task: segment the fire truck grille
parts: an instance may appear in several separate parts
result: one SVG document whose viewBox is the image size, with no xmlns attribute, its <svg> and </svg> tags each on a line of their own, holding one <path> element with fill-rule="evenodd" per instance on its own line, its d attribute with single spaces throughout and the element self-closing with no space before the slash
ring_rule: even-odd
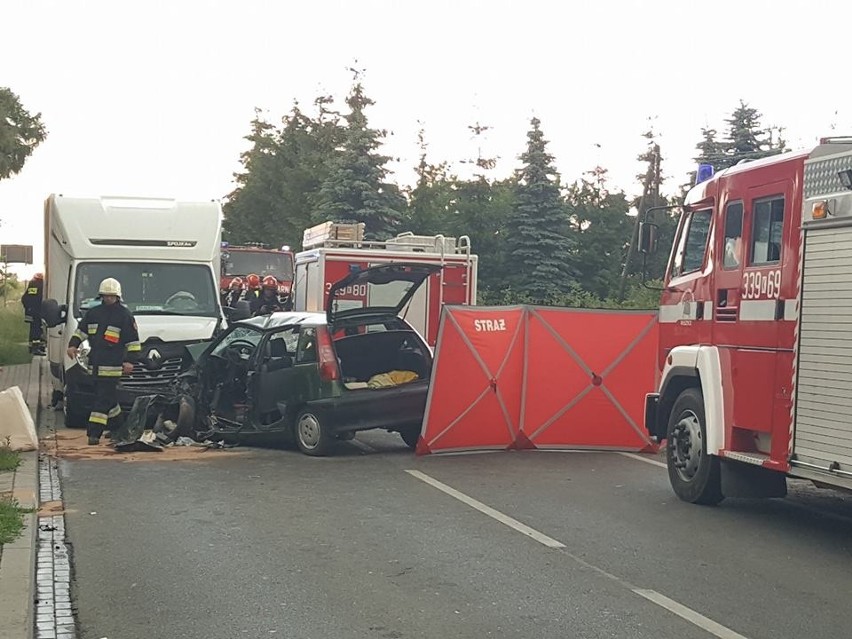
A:
<svg viewBox="0 0 852 639">
<path fill-rule="evenodd" d="M 838 176 L 838 172 L 847 169 L 852 169 L 852 154 L 840 157 L 830 158 L 805 164 L 804 195 L 806 199 L 838 192 L 845 190 Z"/>
<path fill-rule="evenodd" d="M 182 361 L 179 357 L 164 360 L 158 368 L 151 370 L 141 363 L 135 363 L 132 373 L 128 376 L 122 379 L 122 385 L 128 388 L 137 389 L 141 389 L 166 385 L 175 379 L 181 372 Z"/>
</svg>

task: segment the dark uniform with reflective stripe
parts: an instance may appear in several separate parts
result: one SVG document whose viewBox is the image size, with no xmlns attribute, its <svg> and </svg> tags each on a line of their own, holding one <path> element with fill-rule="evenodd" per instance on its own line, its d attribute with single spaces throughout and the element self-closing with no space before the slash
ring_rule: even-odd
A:
<svg viewBox="0 0 852 639">
<path fill-rule="evenodd" d="M 124 362 L 133 362 L 138 358 L 141 348 L 136 323 L 130 310 L 119 302 L 112 304 L 100 304 L 87 311 L 69 342 L 69 347 L 79 347 L 83 340 L 88 340 L 90 346 L 89 361 L 91 373 L 95 380 L 95 399 L 89 419 L 88 432 L 89 437 L 99 438 L 110 421 L 122 414 L 117 399 L 117 384 L 122 375 L 122 366 Z M 110 423 L 110 430 L 114 431 L 116 425 Z"/>
<path fill-rule="evenodd" d="M 43 293 L 43 281 L 38 279 L 33 279 L 29 283 L 21 299 L 25 314 L 25 320 L 29 325 L 29 340 L 30 352 L 40 351 L 43 346 L 43 337 L 41 312 Z"/>
</svg>

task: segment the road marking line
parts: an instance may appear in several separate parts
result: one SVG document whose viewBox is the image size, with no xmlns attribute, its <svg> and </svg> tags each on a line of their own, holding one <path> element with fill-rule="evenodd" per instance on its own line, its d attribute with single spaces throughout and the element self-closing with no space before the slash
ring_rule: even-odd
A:
<svg viewBox="0 0 852 639">
<path fill-rule="evenodd" d="M 663 468 L 667 468 L 667 465 L 665 463 L 658 461 L 654 459 L 647 458 L 637 454 L 624 452 L 618 452 L 620 455 L 634 459 Z"/>
<path fill-rule="evenodd" d="M 571 553 L 564 544 L 526 525 L 443 483 L 420 471 L 408 469 L 405 472 L 486 515 L 550 548 L 558 549 L 561 553 L 580 565 L 616 583 L 648 601 L 680 617 L 720 639 L 747 639 L 746 637 L 653 590 L 637 588 L 625 580 Z M 638 457 L 640 460 L 664 466 L 660 463 Z"/>
<path fill-rule="evenodd" d="M 631 590 L 636 594 L 660 606 L 691 623 L 701 628 L 711 634 L 722 639 L 746 639 L 744 636 L 734 631 L 659 593 L 653 590 L 639 589 L 634 589 Z"/>
<path fill-rule="evenodd" d="M 484 504 L 417 470 L 406 470 L 405 472 L 443 492 L 505 525 L 521 533 L 550 548 L 565 548 L 564 544 L 535 530 L 516 520 Z"/>
</svg>

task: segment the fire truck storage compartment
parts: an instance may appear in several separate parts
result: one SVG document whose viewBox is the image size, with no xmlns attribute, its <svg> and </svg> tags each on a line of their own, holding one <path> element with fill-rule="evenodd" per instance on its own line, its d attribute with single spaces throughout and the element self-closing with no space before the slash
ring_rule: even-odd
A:
<svg viewBox="0 0 852 639">
<path fill-rule="evenodd" d="M 794 449 L 796 460 L 839 471 L 852 472 L 852 219 L 848 225 L 806 225 L 801 291 L 796 419 Z"/>
</svg>

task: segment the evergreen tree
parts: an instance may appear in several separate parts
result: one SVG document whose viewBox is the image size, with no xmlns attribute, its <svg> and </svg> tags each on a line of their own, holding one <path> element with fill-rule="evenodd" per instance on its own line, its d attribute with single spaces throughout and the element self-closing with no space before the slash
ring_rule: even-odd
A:
<svg viewBox="0 0 852 639">
<path fill-rule="evenodd" d="M 262 117 L 260 109 L 255 108 L 255 118 L 250 122 L 251 132 L 244 138 L 251 143 L 251 147 L 240 155 L 240 161 L 244 170 L 233 175 L 237 186 L 228 196 L 224 206 L 223 234 L 226 239 L 235 244 L 239 243 L 259 241 L 263 235 L 260 226 L 275 206 L 276 198 L 274 185 L 276 180 L 275 162 L 276 152 L 276 134 L 274 126 Z"/>
<path fill-rule="evenodd" d="M 724 143 L 718 141 L 717 137 L 718 133 L 715 129 L 706 127 L 701 129 L 702 139 L 696 146 L 696 150 L 700 153 L 693 159 L 697 164 L 704 163 L 708 163 L 717 166 L 725 160 L 726 148 Z"/>
<path fill-rule="evenodd" d="M 429 235 L 448 232 L 450 206 L 454 199 L 453 182 L 449 176 L 447 163 L 432 164 L 427 161 L 427 145 L 423 128 L 418 131 L 418 145 L 421 151 L 419 164 L 415 169 L 417 180 L 415 186 L 408 191 L 409 204 L 406 219 L 406 229 L 418 234 L 425 234 Z"/>
<path fill-rule="evenodd" d="M 480 303 L 490 300 L 493 293 L 506 289 L 511 283 L 511 274 L 515 272 L 508 257 L 508 246 L 512 236 L 508 228 L 508 221 L 512 214 L 515 198 L 515 184 L 513 180 L 489 181 L 484 175 L 465 181 L 458 180 L 452 183 L 453 197 L 446 231 L 441 231 L 456 237 L 467 235 L 470 240 L 473 252 L 479 256 L 478 274 L 478 288 L 480 292 Z"/>
<path fill-rule="evenodd" d="M 513 234 L 510 241 L 512 263 L 517 273 L 517 282 L 531 299 L 539 303 L 545 303 L 555 295 L 569 290 L 573 284 L 572 259 L 572 242 L 568 235 L 569 225 L 566 209 L 560 194 L 560 178 L 553 164 L 553 156 L 546 151 L 547 144 L 540 127 L 540 121 L 534 117 L 531 121 L 531 128 L 527 135 L 528 141 L 527 150 L 520 157 L 524 165 L 517 173 L 516 200 L 509 224 Z"/>
<path fill-rule="evenodd" d="M 0 87 L 0 180 L 8 178 L 20 172 L 29 157 L 37 146 L 46 138 L 47 132 L 39 113 L 32 115 L 23 107 L 18 96 L 7 87 Z"/>
<path fill-rule="evenodd" d="M 455 237 L 469 236 L 473 253 L 479 255 L 478 286 L 480 304 L 490 300 L 495 292 L 506 289 L 508 264 L 506 224 L 512 210 L 514 198 L 514 180 L 495 180 L 492 175 L 497 159 L 484 153 L 482 148 L 486 143 L 486 135 L 491 127 L 478 123 L 468 126 L 475 144 L 475 157 L 460 162 L 474 166 L 474 174 L 469 180 L 452 177 L 448 180 L 451 191 L 451 197 L 447 219 L 447 230 L 441 230 Z"/>
<path fill-rule="evenodd" d="M 755 109 L 740 100 L 740 104 L 726 121 L 728 125 L 727 135 L 724 146 L 729 162 L 724 166 L 731 166 L 744 159 L 757 159 L 784 152 L 786 144 L 781 139 L 777 144 L 771 139 L 768 131 L 761 129 L 760 122 L 762 115 Z"/>
<path fill-rule="evenodd" d="M 330 173 L 321 187 L 322 202 L 317 211 L 315 222 L 330 220 L 351 220 L 365 223 L 365 239 L 385 239 L 398 231 L 405 206 L 405 201 L 397 186 L 386 181 L 389 172 L 385 165 L 391 158 L 377 152 L 387 131 L 369 129 L 365 109 L 374 103 L 365 93 L 359 78 L 360 72 L 356 71 L 354 84 L 346 102 L 351 111 L 345 116 L 346 128 L 342 147 L 332 161 Z"/>
<path fill-rule="evenodd" d="M 312 118 L 303 112 L 297 103 L 283 120 L 281 129 L 277 130 L 258 115 L 252 122 L 252 133 L 247 137 L 252 143 L 252 147 L 242 155 L 243 171 L 236 175 L 237 188 L 229 195 L 224 208 L 225 217 L 223 227 L 225 238 L 233 243 L 260 242 L 275 245 L 299 246 L 303 231 L 313 223 L 312 215 L 317 206 L 320 188 L 329 173 L 329 161 L 342 138 L 343 131 L 338 114 L 328 108 L 332 98 L 321 96 L 314 101 L 319 115 Z"/>
<path fill-rule="evenodd" d="M 567 189 L 566 199 L 577 247 L 576 251 L 577 281 L 584 290 L 599 298 L 615 297 L 617 290 L 633 228 L 633 219 L 627 215 L 628 203 L 624 192 L 609 192 L 606 182 L 606 169 L 596 167 Z"/>
</svg>

